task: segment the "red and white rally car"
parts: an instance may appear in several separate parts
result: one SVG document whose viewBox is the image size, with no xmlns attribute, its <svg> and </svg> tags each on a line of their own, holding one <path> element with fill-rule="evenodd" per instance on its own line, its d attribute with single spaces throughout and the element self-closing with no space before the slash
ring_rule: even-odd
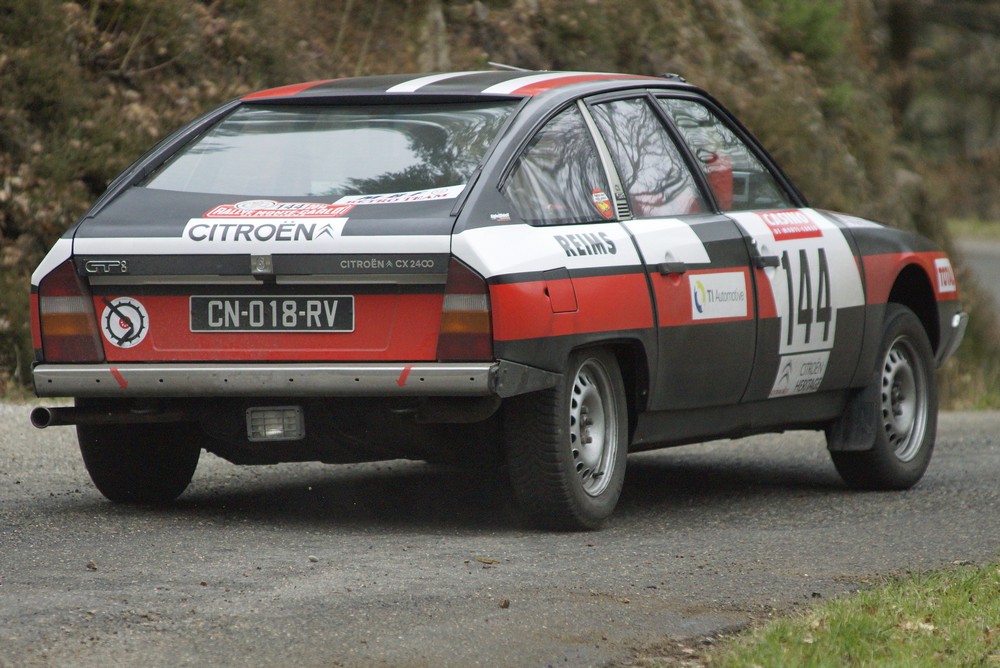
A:
<svg viewBox="0 0 1000 668">
<path fill-rule="evenodd" d="M 791 428 L 825 430 L 835 467 L 852 487 L 908 488 L 923 476 L 935 441 L 937 406 L 934 369 L 959 346 L 966 324 L 949 258 L 926 239 L 851 216 L 812 209 L 762 148 L 711 96 L 676 77 L 547 72 L 457 72 L 331 80 L 267 90 L 223 105 L 170 136 L 122 174 L 87 214 L 58 241 L 31 278 L 36 392 L 41 397 L 75 397 L 75 408 L 35 408 L 35 425 L 76 424 L 85 465 L 99 490 L 112 501 L 150 503 L 172 500 L 188 486 L 203 448 L 241 465 L 312 460 L 337 463 L 396 457 L 458 462 L 500 452 L 527 517 L 545 527 L 594 528 L 611 515 L 623 484 L 627 452 Z"/>
</svg>

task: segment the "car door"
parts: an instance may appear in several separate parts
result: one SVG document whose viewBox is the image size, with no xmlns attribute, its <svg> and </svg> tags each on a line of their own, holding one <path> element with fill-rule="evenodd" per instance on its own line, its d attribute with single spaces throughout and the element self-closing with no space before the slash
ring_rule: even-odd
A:
<svg viewBox="0 0 1000 668">
<path fill-rule="evenodd" d="M 589 110 L 615 168 L 613 188 L 617 200 L 626 199 L 622 224 L 631 233 L 645 267 L 655 304 L 658 354 L 655 377 L 651 379 L 649 410 L 677 409 L 734 404 L 743 396 L 752 371 L 755 348 L 755 307 L 748 253 L 742 232 L 732 220 L 714 211 L 652 99 L 643 92 L 630 97 L 589 100 Z"/>
<path fill-rule="evenodd" d="M 800 206 L 800 199 L 787 185 L 779 174 L 768 167 L 767 158 L 725 120 L 720 110 L 699 99 L 662 97 L 657 100 L 673 121 L 699 164 L 720 208 L 747 234 L 753 259 L 760 313 L 757 336 L 757 362 L 744 401 L 792 396 L 848 386 L 854 373 L 863 339 L 864 317 L 864 296 L 862 279 L 854 248 L 838 226 L 814 210 Z"/>
</svg>

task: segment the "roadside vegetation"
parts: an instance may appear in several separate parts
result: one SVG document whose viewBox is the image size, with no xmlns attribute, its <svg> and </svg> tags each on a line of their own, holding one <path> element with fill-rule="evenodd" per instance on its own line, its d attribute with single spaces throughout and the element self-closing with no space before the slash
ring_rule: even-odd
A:
<svg viewBox="0 0 1000 668">
<path fill-rule="evenodd" d="M 961 265 L 962 258 L 959 252 L 953 255 L 959 264 L 959 279 L 964 307 L 972 314 L 967 335 L 954 360 L 949 362 L 944 373 L 944 406 L 958 410 L 1000 410 L 1000 359 L 997 355 L 996 328 L 997 316 L 993 302 L 977 278 Z M 950 238 L 968 241 L 1000 242 L 1000 221 L 986 220 L 975 217 L 949 219 L 947 226 Z"/>
<path fill-rule="evenodd" d="M 786 618 L 779 619 L 722 644 L 717 649 L 690 659 L 697 664 L 723 668 L 757 666 L 764 668 L 786 666 L 842 668 L 852 666 L 866 666 L 918 668 L 922 666 L 1000 666 L 1000 565 L 999 561 L 980 567 L 964 565 L 944 571 L 894 578 L 881 585 Z"/>
<path fill-rule="evenodd" d="M 948 224 L 948 228 L 952 237 L 973 240 L 1000 241 L 1000 221 L 987 221 L 975 218 L 959 218 L 949 220 Z"/>
</svg>

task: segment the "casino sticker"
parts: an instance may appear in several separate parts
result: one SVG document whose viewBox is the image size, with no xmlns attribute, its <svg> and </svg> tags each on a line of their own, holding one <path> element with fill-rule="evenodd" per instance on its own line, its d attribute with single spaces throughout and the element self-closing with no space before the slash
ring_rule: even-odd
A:
<svg viewBox="0 0 1000 668">
<path fill-rule="evenodd" d="M 101 317 L 101 328 L 106 339 L 113 345 L 120 348 L 129 348 L 138 345 L 144 338 L 148 331 L 149 321 L 148 314 L 144 306 L 136 299 L 129 297 L 120 297 L 113 300 L 104 299 L 105 307 Z"/>
</svg>

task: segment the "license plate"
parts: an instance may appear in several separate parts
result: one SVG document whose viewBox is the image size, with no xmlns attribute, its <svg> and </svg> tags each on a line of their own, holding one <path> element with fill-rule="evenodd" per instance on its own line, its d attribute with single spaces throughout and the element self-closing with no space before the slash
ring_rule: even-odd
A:
<svg viewBox="0 0 1000 668">
<path fill-rule="evenodd" d="M 350 296 L 222 296 L 191 296 L 190 301 L 190 331 L 196 332 L 354 332 L 354 298 Z"/>
</svg>

